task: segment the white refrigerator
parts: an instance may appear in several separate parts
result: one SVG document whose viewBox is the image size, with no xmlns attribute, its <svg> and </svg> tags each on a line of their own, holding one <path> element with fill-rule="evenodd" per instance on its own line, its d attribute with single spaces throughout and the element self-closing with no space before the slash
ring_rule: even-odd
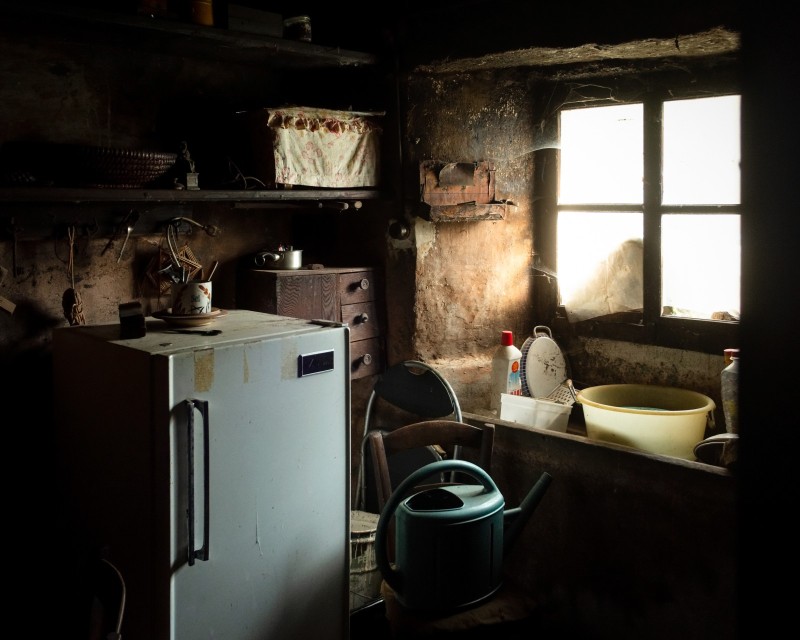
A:
<svg viewBox="0 0 800 640">
<path fill-rule="evenodd" d="M 341 323 L 303 320 L 244 310 L 230 310 L 208 325 L 187 329 L 148 317 L 145 337 L 121 340 L 119 324 L 61 327 L 53 332 L 55 413 L 66 480 L 79 536 L 104 552 L 120 569 L 128 590 L 121 637 L 155 640 L 343 640 L 349 637 L 350 421 L 349 328 Z"/>
</svg>

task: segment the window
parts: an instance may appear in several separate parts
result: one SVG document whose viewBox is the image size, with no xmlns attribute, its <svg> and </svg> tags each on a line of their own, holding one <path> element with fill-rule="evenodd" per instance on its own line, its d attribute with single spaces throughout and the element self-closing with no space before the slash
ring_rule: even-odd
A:
<svg viewBox="0 0 800 640">
<path fill-rule="evenodd" d="M 644 99 L 631 103 L 560 109 L 558 128 L 560 150 L 557 195 L 557 269 L 560 300 L 571 322 L 589 324 L 592 335 L 602 334 L 601 324 L 624 324 L 631 329 L 626 332 L 611 331 L 607 336 L 718 353 L 727 341 L 734 340 L 739 316 L 740 268 L 740 100 L 738 94 L 675 98 L 667 91 L 662 98 L 650 94 Z M 699 344 L 685 345 L 687 335 L 700 336 Z M 703 335 L 718 337 L 704 341 Z"/>
</svg>

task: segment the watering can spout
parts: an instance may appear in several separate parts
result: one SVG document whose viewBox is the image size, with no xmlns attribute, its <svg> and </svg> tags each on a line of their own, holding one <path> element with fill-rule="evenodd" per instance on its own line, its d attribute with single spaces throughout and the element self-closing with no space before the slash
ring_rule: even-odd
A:
<svg viewBox="0 0 800 640">
<path fill-rule="evenodd" d="M 552 481 L 552 477 L 548 472 L 543 472 L 539 479 L 529 492 L 519 507 L 508 509 L 504 511 L 504 529 L 503 550 L 504 556 L 509 552 L 527 522 L 537 507 Z"/>
</svg>

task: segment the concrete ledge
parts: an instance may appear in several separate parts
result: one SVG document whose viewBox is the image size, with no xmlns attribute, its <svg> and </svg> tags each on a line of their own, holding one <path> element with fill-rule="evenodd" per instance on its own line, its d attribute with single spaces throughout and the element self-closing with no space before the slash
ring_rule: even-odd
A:
<svg viewBox="0 0 800 640">
<path fill-rule="evenodd" d="M 735 637 L 737 565 L 737 478 L 725 468 L 640 452 L 625 447 L 592 441 L 582 436 L 530 429 L 470 412 L 463 417 L 472 424 L 493 423 L 496 428 L 492 475 L 504 496 L 507 509 L 518 505 L 544 470 L 554 478 L 543 500 L 505 560 L 505 572 L 541 602 L 542 614 L 549 618 L 554 628 L 570 628 L 588 638 L 724 638 Z"/>
</svg>

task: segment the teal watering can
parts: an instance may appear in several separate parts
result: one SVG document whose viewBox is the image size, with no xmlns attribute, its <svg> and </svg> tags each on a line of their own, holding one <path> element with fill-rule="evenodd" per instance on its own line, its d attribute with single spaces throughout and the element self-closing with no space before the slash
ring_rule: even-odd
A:
<svg viewBox="0 0 800 640">
<path fill-rule="evenodd" d="M 395 490 L 380 515 L 375 540 L 376 563 L 386 583 L 394 590 L 400 603 L 410 609 L 437 611 L 455 610 L 475 606 L 492 596 L 501 587 L 503 558 L 511 547 L 542 498 L 553 478 L 544 472 L 519 507 L 504 511 L 504 498 L 491 478 L 481 467 L 464 460 L 445 460 L 431 463 L 410 474 Z M 423 489 L 407 497 L 413 488 L 432 475 L 451 471 L 464 473 L 480 484 L 457 484 Z M 387 552 L 387 536 L 393 515 L 395 519 L 395 563 L 391 566 Z"/>
</svg>

